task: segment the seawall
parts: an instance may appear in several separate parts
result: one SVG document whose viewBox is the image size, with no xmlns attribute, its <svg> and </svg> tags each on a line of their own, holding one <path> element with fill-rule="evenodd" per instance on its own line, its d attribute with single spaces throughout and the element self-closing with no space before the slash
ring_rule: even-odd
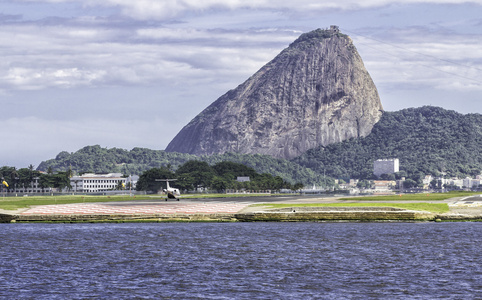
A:
<svg viewBox="0 0 482 300">
<path fill-rule="evenodd" d="M 273 210 L 240 214 L 235 215 L 236 219 L 240 221 L 426 221 L 434 219 L 434 214 L 426 212 L 412 211 L 387 207 L 296 207 L 277 210 Z"/>
<path fill-rule="evenodd" d="M 352 222 L 363 221 L 367 222 L 400 221 L 482 221 L 482 214 L 467 214 L 453 213 L 437 214 L 428 212 L 414 211 L 388 207 L 294 207 L 279 209 L 266 209 L 260 208 L 255 211 L 251 208 L 234 213 L 185 213 L 71 213 L 27 214 L 12 214 L 4 213 L 0 214 L 0 223 L 25 222 L 62 222 L 66 223 L 77 222 L 234 222 L 238 221 L 243 222 L 267 221 L 288 222 L 318 221 L 335 222 Z"/>
<path fill-rule="evenodd" d="M 133 222 L 137 221 L 154 222 L 175 222 L 179 221 L 190 222 L 198 222 L 202 221 L 207 222 L 228 222 L 237 221 L 233 214 L 213 213 L 215 214 L 111 214 L 107 215 L 101 214 L 92 214 L 88 215 L 82 214 L 76 214 L 62 215 L 58 214 L 42 215 L 16 215 L 10 222 L 63 222 L 67 223 L 74 222 Z"/>
</svg>

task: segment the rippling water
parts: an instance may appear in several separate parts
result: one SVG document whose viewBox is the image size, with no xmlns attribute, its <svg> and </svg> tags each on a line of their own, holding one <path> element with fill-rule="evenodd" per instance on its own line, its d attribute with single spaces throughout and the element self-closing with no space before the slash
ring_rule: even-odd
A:
<svg viewBox="0 0 482 300">
<path fill-rule="evenodd" d="M 132 224 L 0 224 L 0 298 L 5 299 L 259 299 L 458 299 L 482 299 L 482 223 L 160 223 Z"/>
</svg>

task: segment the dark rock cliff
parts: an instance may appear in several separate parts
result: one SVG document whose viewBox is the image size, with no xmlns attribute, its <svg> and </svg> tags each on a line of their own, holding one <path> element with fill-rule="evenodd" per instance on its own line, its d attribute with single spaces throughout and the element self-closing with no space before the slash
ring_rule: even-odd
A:
<svg viewBox="0 0 482 300">
<path fill-rule="evenodd" d="M 335 27 L 329 30 L 316 30 L 302 35 L 286 49 L 241 85 L 222 96 L 187 124 L 168 145 L 166 151 L 196 154 L 207 154 L 233 152 L 253 154 L 258 153 L 289 159 L 297 156 L 312 148 L 342 141 L 354 137 L 367 136 L 382 114 L 382 106 L 375 86 L 350 38 L 340 33 Z"/>
</svg>

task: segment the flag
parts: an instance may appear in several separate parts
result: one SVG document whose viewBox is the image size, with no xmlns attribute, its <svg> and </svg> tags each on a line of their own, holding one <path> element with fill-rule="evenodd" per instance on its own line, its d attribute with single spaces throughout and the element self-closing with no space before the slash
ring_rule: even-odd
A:
<svg viewBox="0 0 482 300">
<path fill-rule="evenodd" d="M 1 183 L 4 185 L 8 188 L 10 186 L 8 184 L 5 180 Z"/>
</svg>

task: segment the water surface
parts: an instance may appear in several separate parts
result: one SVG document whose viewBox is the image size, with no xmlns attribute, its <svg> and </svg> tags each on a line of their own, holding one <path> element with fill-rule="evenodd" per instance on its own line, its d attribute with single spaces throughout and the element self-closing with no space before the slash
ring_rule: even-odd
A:
<svg viewBox="0 0 482 300">
<path fill-rule="evenodd" d="M 244 299 L 437 299 L 482 299 L 482 255 L 480 249 L 482 238 L 482 223 L 159 223 L 127 224 L 0 224 L 0 298 L 7 299 Z"/>
</svg>

